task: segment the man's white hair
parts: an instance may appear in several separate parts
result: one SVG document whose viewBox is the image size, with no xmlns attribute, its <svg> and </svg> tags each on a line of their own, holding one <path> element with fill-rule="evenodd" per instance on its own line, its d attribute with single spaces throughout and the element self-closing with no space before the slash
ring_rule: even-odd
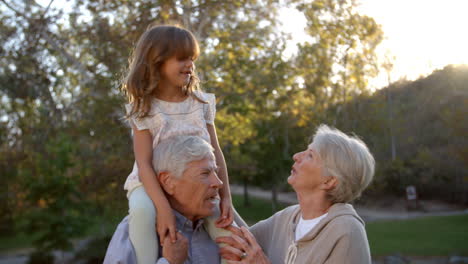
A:
<svg viewBox="0 0 468 264">
<path fill-rule="evenodd" d="M 313 139 L 312 146 L 318 153 L 324 164 L 324 172 L 326 176 L 333 176 L 338 179 L 338 183 L 336 187 L 328 192 L 328 199 L 335 203 L 340 202 L 344 203 L 349 202 L 359 197 L 364 189 L 368 186 L 373 178 L 375 167 L 375 161 L 373 156 L 364 142 L 358 138 L 349 136 L 338 130 L 322 124 L 317 130 Z"/>
<path fill-rule="evenodd" d="M 196 136 L 175 136 L 165 140 L 158 144 L 153 152 L 153 167 L 157 175 L 161 172 L 168 172 L 177 177 L 181 177 L 186 168 L 187 164 L 193 161 L 196 161 L 211 157 L 214 158 L 213 147 L 207 142 L 201 138 Z"/>
</svg>

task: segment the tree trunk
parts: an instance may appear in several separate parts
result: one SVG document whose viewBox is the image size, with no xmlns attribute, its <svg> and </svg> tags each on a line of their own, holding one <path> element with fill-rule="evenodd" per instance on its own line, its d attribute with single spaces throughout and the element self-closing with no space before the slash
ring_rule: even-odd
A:
<svg viewBox="0 0 468 264">
<path fill-rule="evenodd" d="M 245 177 L 243 179 L 243 189 L 244 201 L 244 205 L 245 207 L 249 207 L 250 205 L 249 197 L 248 192 L 248 179 L 249 178 Z"/>
<path fill-rule="evenodd" d="M 273 182 L 272 189 L 272 211 L 273 213 L 277 212 L 278 204 L 277 197 L 278 195 L 277 190 L 277 186 L 276 182 Z"/>
<path fill-rule="evenodd" d="M 391 152 L 391 156 L 393 162 L 396 158 L 396 145 L 394 132 L 393 123 L 393 116 L 392 101 L 390 89 L 390 85 L 387 89 L 388 89 L 387 94 L 387 101 L 389 120 L 389 130 L 390 136 Z"/>
</svg>

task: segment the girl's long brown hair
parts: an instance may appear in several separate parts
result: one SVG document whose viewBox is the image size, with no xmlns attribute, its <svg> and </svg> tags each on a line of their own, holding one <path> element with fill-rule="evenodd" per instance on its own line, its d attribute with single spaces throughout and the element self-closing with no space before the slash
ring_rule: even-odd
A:
<svg viewBox="0 0 468 264">
<path fill-rule="evenodd" d="M 191 32 L 178 26 L 166 25 L 160 26 L 151 26 L 141 36 L 129 60 L 129 65 L 127 73 L 123 79 L 121 88 L 132 105 L 131 111 L 127 114 L 127 118 L 133 117 L 142 118 L 147 117 L 151 108 L 151 101 L 155 96 L 160 78 L 160 67 L 166 60 L 173 56 L 180 58 L 191 58 L 195 60 L 199 55 L 199 47 L 197 41 Z M 183 87 L 185 95 L 194 95 L 193 91 L 198 89 L 199 80 L 194 71 L 187 86 Z"/>
</svg>

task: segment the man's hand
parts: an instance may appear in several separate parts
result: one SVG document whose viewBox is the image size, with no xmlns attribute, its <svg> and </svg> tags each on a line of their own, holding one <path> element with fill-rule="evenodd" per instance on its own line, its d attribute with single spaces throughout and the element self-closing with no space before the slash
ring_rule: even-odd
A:
<svg viewBox="0 0 468 264">
<path fill-rule="evenodd" d="M 180 232 L 176 232 L 177 239 L 175 243 L 172 243 L 170 237 L 166 236 L 163 241 L 162 256 L 168 260 L 170 264 L 183 264 L 183 262 L 187 259 L 188 253 L 188 241 L 186 237 L 182 234 Z"/>
</svg>

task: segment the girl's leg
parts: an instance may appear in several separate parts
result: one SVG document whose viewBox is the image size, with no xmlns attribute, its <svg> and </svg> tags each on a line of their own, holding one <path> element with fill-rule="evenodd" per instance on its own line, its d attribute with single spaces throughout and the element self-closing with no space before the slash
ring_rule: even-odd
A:
<svg viewBox="0 0 468 264">
<path fill-rule="evenodd" d="M 129 236 L 135 250 L 137 261 L 138 264 L 153 264 L 156 262 L 158 255 L 158 242 L 155 225 L 156 223 L 156 211 L 152 201 L 146 193 L 143 186 L 139 186 L 130 193 L 129 200 Z"/>
<path fill-rule="evenodd" d="M 214 240 L 219 237 L 226 236 L 230 236 L 231 232 L 225 229 L 216 227 L 215 224 L 216 220 L 219 218 L 220 214 L 219 206 L 217 206 L 216 212 L 211 216 L 206 218 L 204 224 L 205 228 L 210 236 L 212 240 Z M 232 225 L 237 226 L 243 226 L 248 227 L 248 226 L 233 207 L 232 207 L 234 211 L 234 221 Z M 227 263 L 226 259 L 221 259 L 221 264 L 223 264 Z M 220 247 L 224 246 L 224 244 L 219 244 Z"/>
</svg>

